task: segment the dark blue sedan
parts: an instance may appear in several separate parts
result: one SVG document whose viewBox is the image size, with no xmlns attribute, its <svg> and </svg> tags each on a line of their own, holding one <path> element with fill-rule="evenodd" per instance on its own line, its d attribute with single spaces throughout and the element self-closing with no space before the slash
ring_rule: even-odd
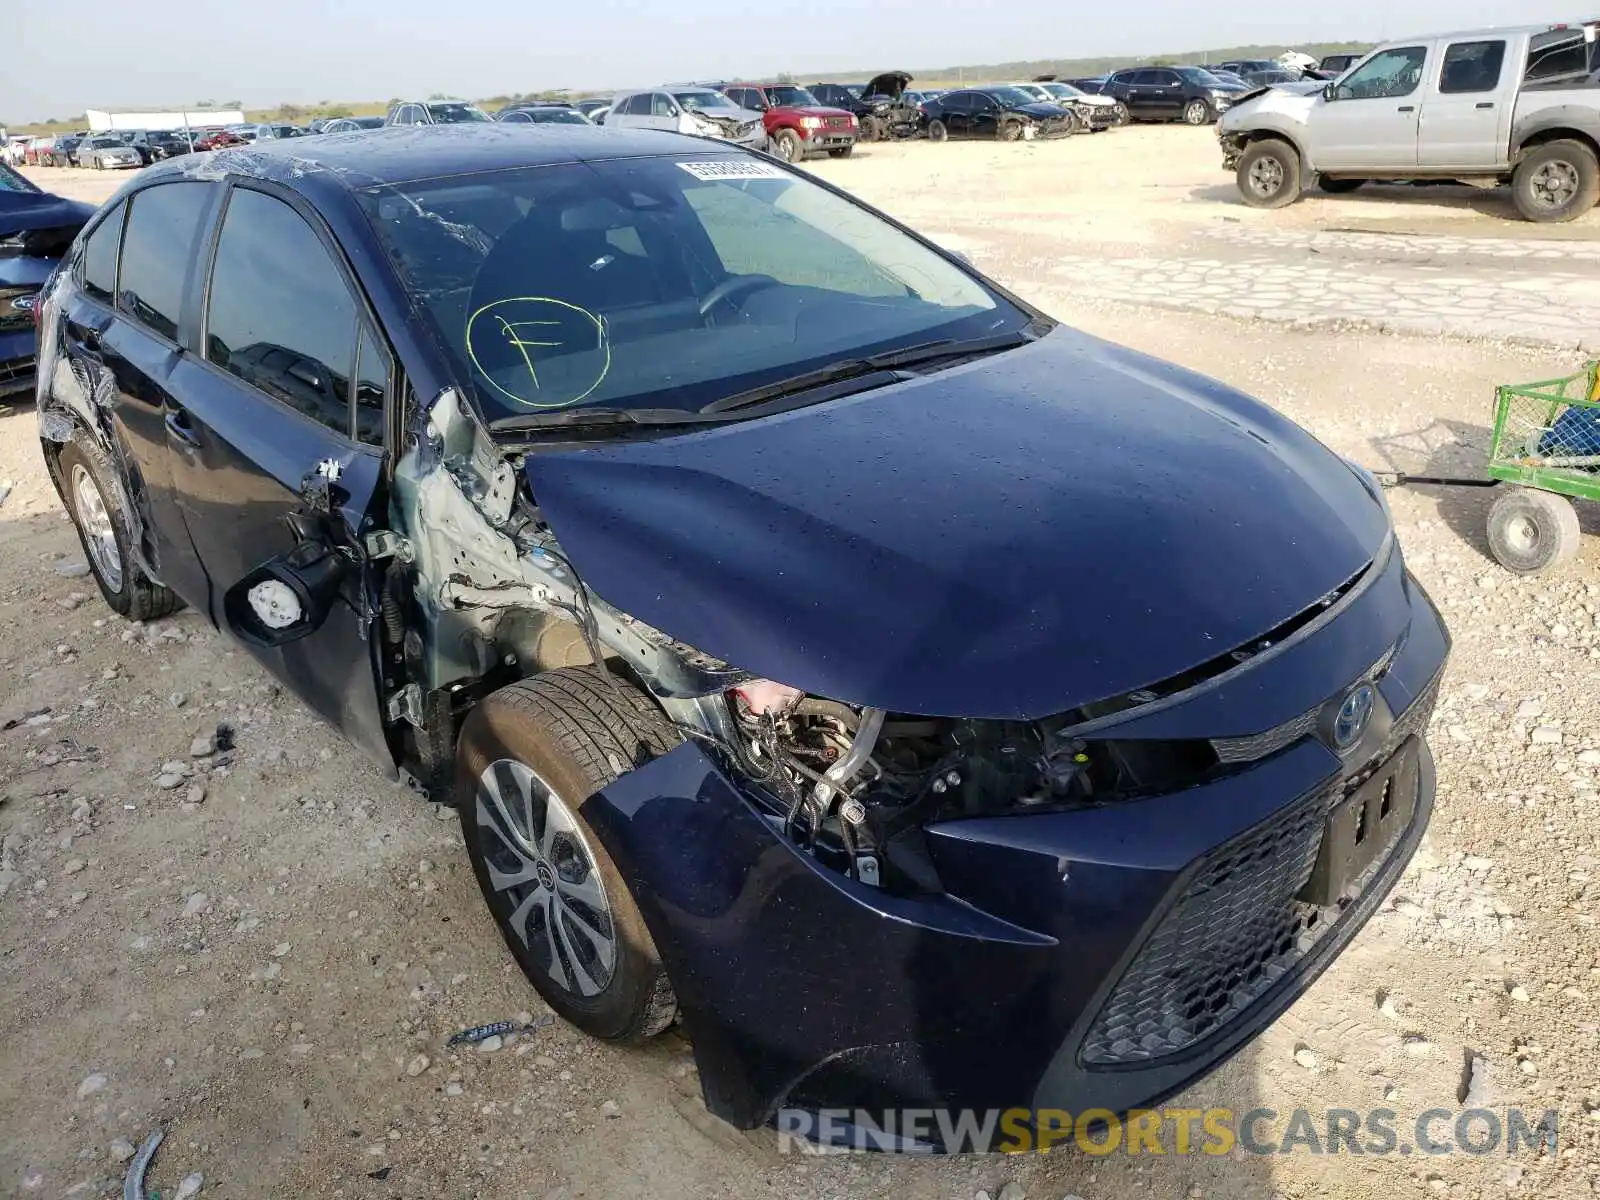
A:
<svg viewBox="0 0 1600 1200">
<path fill-rule="evenodd" d="M 1435 779 L 1424 735 L 1449 642 L 1442 621 L 1404 564 L 1377 484 L 1271 408 L 1206 378 L 1062 327 L 938 247 L 801 171 L 711 140 L 648 131 L 485 125 L 326 135 L 158 164 L 125 186 L 81 235 L 44 302 L 39 417 L 46 459 L 109 605 L 132 620 L 198 608 L 381 765 L 458 812 L 476 876 L 511 953 L 550 1008 L 596 1038 L 642 1040 L 682 1018 L 711 1111 L 743 1127 L 773 1121 L 779 1109 L 1127 1109 L 1167 1096 L 1213 1068 L 1282 1012 L 1351 939 L 1404 869 L 1428 821 Z"/>
<path fill-rule="evenodd" d="M 31 398 L 35 389 L 36 334 L 35 310 L 40 290 L 75 237 L 94 211 L 92 206 L 45 193 L 10 166 L 0 162 L 0 404 Z"/>
</svg>

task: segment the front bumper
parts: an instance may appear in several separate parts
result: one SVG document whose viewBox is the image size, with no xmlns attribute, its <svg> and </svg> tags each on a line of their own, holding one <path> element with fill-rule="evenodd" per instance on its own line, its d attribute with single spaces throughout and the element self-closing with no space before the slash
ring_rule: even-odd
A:
<svg viewBox="0 0 1600 1200">
<path fill-rule="evenodd" d="M 1314 638 L 1260 670 L 1261 679 L 1158 716 L 1169 724 L 1251 709 L 1293 672 L 1301 686 L 1336 696 L 1388 647 L 1396 647 L 1377 686 L 1383 717 L 1345 761 L 1309 735 L 1220 779 L 1173 793 L 1099 808 L 945 822 L 926 829 L 929 851 L 947 895 L 898 896 L 853 882 L 798 851 L 705 749 L 687 743 L 618 780 L 583 807 L 629 884 L 675 985 L 710 1111 L 743 1128 L 771 1122 L 780 1108 L 889 1110 L 1130 1109 L 1159 1101 L 1214 1069 L 1287 1008 L 1352 939 L 1399 877 L 1425 831 L 1435 793 L 1432 762 L 1423 739 L 1449 640 L 1434 608 L 1394 555 L 1374 584 Z M 1410 791 L 1410 808 L 1339 903 L 1311 912 L 1303 899 L 1349 795 L 1391 769 Z"/>
<path fill-rule="evenodd" d="M 853 147 L 858 136 L 855 128 L 825 128 L 802 131 L 804 147 L 807 153 L 817 153 Z"/>
</svg>

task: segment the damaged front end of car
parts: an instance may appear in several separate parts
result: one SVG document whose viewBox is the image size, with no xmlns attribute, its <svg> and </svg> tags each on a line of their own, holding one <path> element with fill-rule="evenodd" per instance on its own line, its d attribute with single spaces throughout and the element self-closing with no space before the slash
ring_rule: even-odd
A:
<svg viewBox="0 0 1600 1200">
<path fill-rule="evenodd" d="M 1195 377 L 1058 332 L 1054 344 L 1075 359 L 1083 396 L 1115 374 L 1128 396 L 1122 418 L 1173 444 L 1258 456 L 1249 529 L 1182 530 L 1183 501 L 1142 500 L 1158 517 L 1146 531 L 1107 464 L 1014 479 L 983 408 L 984 377 L 952 371 L 839 412 L 662 439 L 510 445 L 492 436 L 453 389 L 422 411 L 395 474 L 395 634 L 390 714 L 410 726 L 423 784 L 442 786 L 458 719 L 488 690 L 535 672 L 593 662 L 652 696 L 683 739 L 672 751 L 642 757 L 582 807 L 637 901 L 675 989 L 710 1111 L 743 1128 L 771 1121 L 779 1108 L 1130 1108 L 1176 1092 L 1238 1049 L 1288 1006 L 1351 939 L 1398 877 L 1423 834 L 1433 797 L 1432 764 L 1423 738 L 1449 642 L 1437 612 L 1404 567 L 1376 486 L 1275 415 Z M 1039 510 L 1046 487 L 1080 542 L 1116 511 L 1128 537 L 1162 530 L 1163 553 L 1139 562 L 1098 554 L 1089 568 L 1045 522 L 977 528 L 938 496 L 952 453 L 968 464 L 962 484 L 978 511 Z M 894 509 L 881 436 L 929 427 L 939 412 L 943 440 L 905 448 L 923 474 Z M 1052 371 L 1042 347 L 1002 358 L 1016 377 L 988 385 L 1015 398 Z M 1343 514 L 1301 545 L 1276 541 L 1312 511 Z M 818 478 L 870 479 L 880 480 L 846 496 L 816 487 Z M 1044 388 L 1037 401 L 1059 419 L 1063 398 Z M 1029 428 L 1027 400 L 1013 400 L 1016 428 Z"/>
</svg>

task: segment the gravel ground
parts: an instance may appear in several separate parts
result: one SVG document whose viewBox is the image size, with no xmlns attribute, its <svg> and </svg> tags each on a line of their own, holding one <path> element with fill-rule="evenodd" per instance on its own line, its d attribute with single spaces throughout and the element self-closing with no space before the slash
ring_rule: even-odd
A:
<svg viewBox="0 0 1600 1200">
<path fill-rule="evenodd" d="M 206 1196 L 753 1197 L 1057 1198 L 1190 1197 L 1590 1196 L 1600 1190 L 1600 941 L 1594 928 L 1600 789 L 1600 704 L 1590 686 L 1600 654 L 1600 550 L 1543 579 L 1516 581 L 1486 558 L 1483 492 L 1418 489 L 1390 494 L 1402 547 L 1448 620 L 1457 642 L 1431 737 L 1439 765 L 1439 800 L 1428 843 L 1391 901 L 1319 983 L 1257 1043 L 1175 1103 L 1251 1109 L 1394 1108 L 1402 1132 L 1426 1108 L 1457 1109 L 1472 1060 L 1480 1064 L 1472 1100 L 1560 1113 L 1555 1153 L 1446 1157 L 1285 1154 L 1093 1159 L 1079 1153 L 935 1160 L 779 1155 L 774 1134 L 735 1132 L 704 1113 L 687 1044 L 673 1033 L 644 1050 L 595 1045 L 560 1023 L 486 1053 L 445 1048 L 451 1030 L 541 1010 L 510 962 L 479 900 L 453 823 L 385 781 L 236 649 L 191 613 L 141 629 L 118 621 L 101 604 L 38 458 L 32 414 L 0 414 L 0 635 L 1 721 L 0 803 L 0 1187 L 28 1197 L 120 1195 L 121 1160 L 154 1126 L 168 1130 L 151 1180 L 164 1194 L 200 1171 Z M 997 157 L 998 146 L 886 147 L 818 168 L 921 227 L 984 226 L 979 263 L 1054 313 L 1091 332 L 1165 356 L 1263 396 L 1339 450 L 1373 466 L 1471 472 L 1482 459 L 1494 384 L 1567 372 L 1582 361 L 1572 349 L 1286 325 L 1133 305 L 1040 268 L 1039 244 L 1107 245 L 1132 255 L 1182 245 L 1204 222 L 1241 215 L 1197 130 L 1135 129 Z M 1495 197 L 1312 200 L 1256 226 L 1313 233 L 1333 221 L 1419 236 L 1537 239 L 1552 235 L 1492 215 Z M 116 183 L 86 172 L 38 172 L 52 186 L 93 198 Z M 1119 176 L 1072 167 L 1109 160 L 1114 149 L 1127 158 Z M 218 724 L 228 725 L 235 748 L 213 751 Z M 1593 219 L 1564 236 L 1592 239 Z"/>
</svg>

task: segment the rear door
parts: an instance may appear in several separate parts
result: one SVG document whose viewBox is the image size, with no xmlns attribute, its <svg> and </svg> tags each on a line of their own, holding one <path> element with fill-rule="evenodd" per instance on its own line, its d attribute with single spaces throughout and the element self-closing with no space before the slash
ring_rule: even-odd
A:
<svg viewBox="0 0 1600 1200">
<path fill-rule="evenodd" d="M 63 313 L 62 338 L 67 371 L 54 373 L 54 388 L 79 387 L 90 406 L 108 411 L 124 471 L 133 484 L 146 538 L 141 550 L 156 577 L 199 611 L 207 611 L 208 585 L 174 496 L 166 425 L 174 409 L 173 382 L 186 354 L 178 331 L 196 303 L 196 264 L 201 236 L 221 195 L 220 185 L 204 181 L 176 181 L 139 190 L 107 215 L 89 234 L 76 267 L 81 281 Z"/>
<path fill-rule="evenodd" d="M 193 544 L 212 582 L 211 611 L 218 626 L 231 632 L 223 602 L 226 593 L 263 562 L 293 550 L 300 541 L 288 518 L 310 512 L 307 496 L 320 478 L 331 482 L 333 538 L 361 563 L 360 537 L 373 523 L 385 524 L 385 411 L 392 378 L 391 359 L 349 270 L 319 221 L 287 193 L 252 182 L 233 186 L 227 198 L 207 283 L 197 351 L 186 358 L 175 392 L 183 400 L 172 432 L 173 483 Z M 368 566 L 351 570 L 328 619 L 311 635 L 276 648 L 248 647 L 255 656 L 352 740 L 384 762 L 392 762 L 381 715 L 372 619 L 376 592 Z"/>
<path fill-rule="evenodd" d="M 1503 38 L 1444 43 L 1438 64 L 1430 71 L 1429 84 L 1422 101 L 1418 146 L 1418 163 L 1423 166 L 1462 168 L 1496 168 L 1508 165 L 1513 88 L 1508 85 L 1508 42 Z"/>
<path fill-rule="evenodd" d="M 1375 170 L 1389 172 L 1417 165 L 1419 113 L 1423 90 L 1422 84 L 1433 48 L 1426 44 L 1386 48 L 1374 54 L 1335 86 L 1331 98 L 1317 102 L 1308 116 L 1308 144 L 1312 161 L 1318 170 Z"/>
</svg>

